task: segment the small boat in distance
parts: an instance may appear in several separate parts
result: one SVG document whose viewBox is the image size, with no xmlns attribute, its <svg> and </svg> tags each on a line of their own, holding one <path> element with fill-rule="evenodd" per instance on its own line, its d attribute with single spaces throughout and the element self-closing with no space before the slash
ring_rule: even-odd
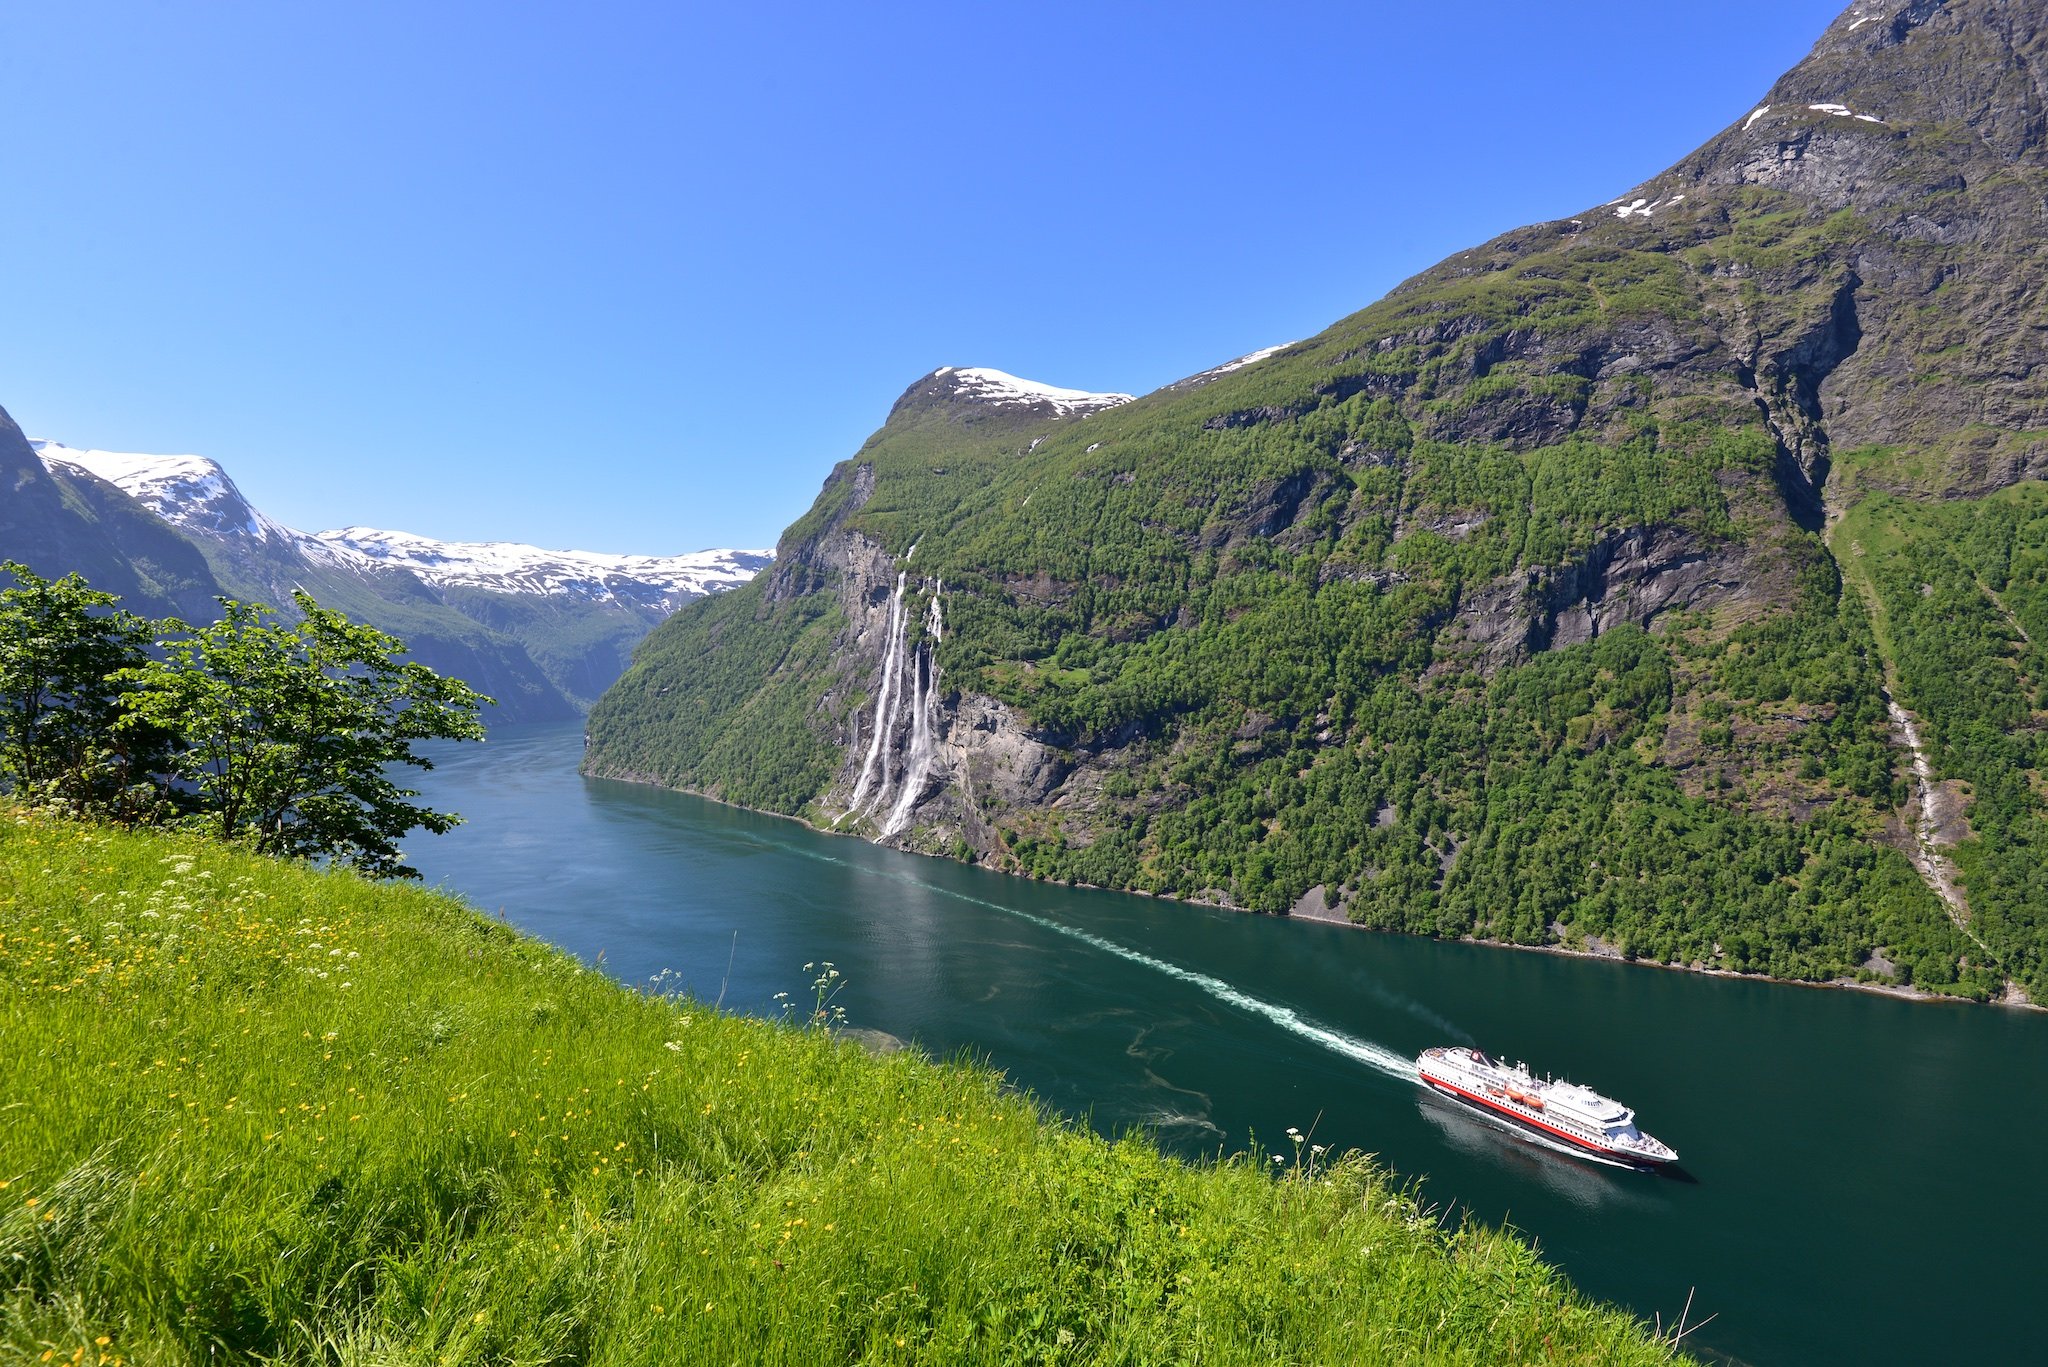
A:
<svg viewBox="0 0 2048 1367">
<path fill-rule="evenodd" d="M 1583 1151 L 1638 1167 L 1661 1167 L 1677 1161 L 1674 1149 L 1636 1128 L 1633 1111 L 1610 1098 L 1577 1084 L 1532 1076 L 1526 1064 L 1503 1065 L 1475 1048 L 1442 1047 L 1425 1050 L 1416 1060 L 1419 1081 L 1457 1101 Z"/>
</svg>

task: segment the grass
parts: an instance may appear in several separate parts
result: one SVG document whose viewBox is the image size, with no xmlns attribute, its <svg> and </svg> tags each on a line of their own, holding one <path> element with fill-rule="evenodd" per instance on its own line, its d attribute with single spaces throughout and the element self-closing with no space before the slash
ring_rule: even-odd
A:
<svg viewBox="0 0 2048 1367">
<path fill-rule="evenodd" d="M 294 1362 L 1655 1362 L 1675 1355 L 1638 1320 L 1583 1299 L 1514 1236 L 1468 1224 L 1453 1234 L 1362 1158 L 1322 1161 L 1309 1151 L 1188 1166 L 1133 1137 L 1113 1143 L 1046 1116 L 985 1069 L 869 1054 L 830 1032 L 722 1015 L 699 1004 L 633 992 L 439 894 L 260 859 L 184 836 L 116 833 L 0 805 L 0 1362 Z"/>
</svg>

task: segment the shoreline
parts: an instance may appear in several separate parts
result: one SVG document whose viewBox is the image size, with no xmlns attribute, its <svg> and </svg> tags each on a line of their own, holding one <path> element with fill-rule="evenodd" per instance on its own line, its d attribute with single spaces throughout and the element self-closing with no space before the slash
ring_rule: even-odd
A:
<svg viewBox="0 0 2048 1367">
<path fill-rule="evenodd" d="M 1996 1008 L 2018 1011 L 2048 1011 L 2048 1005 L 2010 996 L 2016 986 L 2008 979 L 2006 993 L 1986 1001 L 1929 991 L 1906 984 L 1888 984 L 1841 978 L 1822 981 L 1787 978 L 1640 958 L 1630 959 L 1613 950 L 1574 949 L 1563 944 L 1534 945 L 1468 936 L 1450 937 L 1419 937 L 1486 948 L 1532 952 L 1732 980 L 1808 989 L 1854 991 L 1917 1003 Z M 750 814 L 792 822 L 818 834 L 855 839 L 854 833 L 821 826 L 800 815 L 766 811 L 716 797 L 696 789 L 674 786 L 649 779 L 586 773 L 579 762 L 579 776 L 686 795 Z M 1254 916 L 1263 914 L 1226 902 L 1076 882 L 1064 886 L 1142 897 Z M 1383 935 L 1405 934 L 1357 923 L 1334 911 L 1319 914 L 1286 912 L 1270 917 L 1277 921 L 1297 921 Z M 901 846 L 879 846 L 899 853 L 937 859 L 1024 881 L 1045 882 L 1014 871 L 954 859 L 949 855 Z"/>
</svg>

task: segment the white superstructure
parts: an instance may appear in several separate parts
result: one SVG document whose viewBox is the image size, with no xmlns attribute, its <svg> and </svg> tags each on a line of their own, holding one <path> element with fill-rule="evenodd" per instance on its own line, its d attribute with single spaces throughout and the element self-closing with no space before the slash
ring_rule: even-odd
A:
<svg viewBox="0 0 2048 1367">
<path fill-rule="evenodd" d="M 1474 1107 L 1585 1150 L 1636 1165 L 1663 1165 L 1676 1161 L 1676 1151 L 1636 1127 L 1634 1112 L 1619 1102 L 1578 1084 L 1534 1076 L 1524 1063 L 1507 1066 L 1472 1048 L 1444 1047 L 1425 1050 L 1416 1060 L 1420 1082 Z"/>
</svg>

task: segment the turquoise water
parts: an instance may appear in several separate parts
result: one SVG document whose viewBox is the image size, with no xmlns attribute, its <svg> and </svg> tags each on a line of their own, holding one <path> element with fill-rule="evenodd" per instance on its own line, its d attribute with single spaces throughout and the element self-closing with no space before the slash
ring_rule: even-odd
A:
<svg viewBox="0 0 2048 1367">
<path fill-rule="evenodd" d="M 633 983 L 670 969 L 695 995 L 743 1012 L 773 1014 L 776 991 L 804 994 L 806 961 L 831 960 L 842 970 L 849 1022 L 988 1061 L 1053 1106 L 1110 1133 L 1140 1125 L 1188 1156 L 1283 1141 L 1290 1125 L 1324 1143 L 1373 1152 L 1441 1209 L 1514 1224 L 1589 1292 L 1672 1322 L 1691 1299 L 1692 1347 L 1756 1364 L 2042 1360 L 2033 1302 L 2041 1285 L 2048 1014 L 1928 1004 L 1359 932 L 1046 885 L 890 851 L 685 796 L 579 777 L 577 726 L 500 729 L 488 745 L 439 749 L 428 800 L 467 815 L 468 826 L 408 846 L 427 878 Z M 1559 1154 L 1499 1130 L 1415 1086 L 1407 1060 L 1434 1043 L 1471 1043 L 1617 1095 L 1682 1156 L 1675 1176 L 1622 1171 Z"/>
</svg>

